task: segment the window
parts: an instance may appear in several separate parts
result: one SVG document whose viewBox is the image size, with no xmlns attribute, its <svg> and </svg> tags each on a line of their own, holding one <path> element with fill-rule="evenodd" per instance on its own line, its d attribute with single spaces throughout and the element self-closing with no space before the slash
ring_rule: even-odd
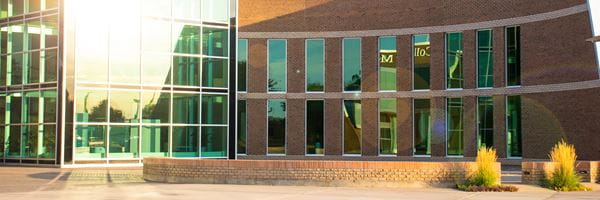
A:
<svg viewBox="0 0 600 200">
<path fill-rule="evenodd" d="M 228 48 L 228 30 L 226 29 L 215 28 L 203 27 L 203 36 L 202 40 L 203 50 L 203 55 L 225 57 L 229 55 Z"/>
<path fill-rule="evenodd" d="M 245 100 L 238 100 L 237 123 L 237 135 L 238 133 L 237 140 L 237 154 L 246 154 L 247 152 L 247 145 L 246 147 L 247 141 L 247 101 Z"/>
<path fill-rule="evenodd" d="M 37 151 L 38 143 L 37 145 L 38 139 L 38 134 L 37 136 L 38 131 L 38 127 L 37 125 L 33 125 L 33 126 L 29 125 L 25 126 L 21 126 L 22 130 L 22 134 L 21 139 L 22 139 L 21 144 L 22 155 L 20 156 L 23 158 L 37 158 Z"/>
<path fill-rule="evenodd" d="M 28 65 L 26 68 L 26 72 L 25 83 L 38 83 L 40 82 L 39 77 L 40 79 L 40 52 L 36 51 L 35 52 L 31 52 L 27 54 L 28 56 Z"/>
<path fill-rule="evenodd" d="M 272 40 L 268 40 L 268 92 L 286 92 L 287 84 L 287 41 L 279 39 L 274 39 Z"/>
<path fill-rule="evenodd" d="M 397 119 L 397 99 L 380 99 L 379 102 L 379 155 L 396 155 L 398 151 L 397 140 L 397 126 L 398 128 Z"/>
<path fill-rule="evenodd" d="M 44 134 L 38 138 L 41 140 L 37 142 L 41 143 L 40 144 L 40 148 L 39 148 L 37 153 L 38 153 L 39 158 L 55 158 L 56 156 L 56 125 L 44 125 L 42 126 L 43 130 L 38 132 L 40 134 Z"/>
<path fill-rule="evenodd" d="M 139 122 L 139 117 L 140 113 L 139 109 L 140 99 L 140 92 L 120 91 L 110 91 L 110 122 L 129 123 L 135 123 Z"/>
<path fill-rule="evenodd" d="M 351 92 L 359 92 L 361 89 L 361 69 L 362 65 L 361 60 L 362 59 L 361 52 L 361 38 L 343 38 L 343 75 L 344 91 Z"/>
<path fill-rule="evenodd" d="M 248 40 L 246 39 L 239 39 L 238 42 L 238 52 L 237 56 L 238 72 L 237 79 L 238 77 L 238 91 L 242 92 L 246 92 L 247 90 L 247 80 L 248 52 Z"/>
<path fill-rule="evenodd" d="M 413 61 L 413 90 L 425 90 L 430 88 L 430 39 L 429 34 L 424 34 L 420 35 L 413 35 L 413 46 L 414 50 Z"/>
<path fill-rule="evenodd" d="M 109 158 L 139 158 L 139 135 L 139 126 L 111 126 L 109 134 Z"/>
<path fill-rule="evenodd" d="M 385 36 L 379 38 L 379 90 L 384 91 L 392 91 L 396 90 L 396 81 L 397 77 L 396 76 L 397 51 L 396 36 Z"/>
<path fill-rule="evenodd" d="M 198 20 L 202 17 L 200 15 L 201 5 L 201 1 L 199 0 L 175 0 L 177 1 L 173 1 L 172 14 L 174 18 L 180 18 L 187 19 Z"/>
<path fill-rule="evenodd" d="M 306 91 L 311 92 L 320 92 L 324 91 L 325 59 L 325 45 L 323 39 L 310 39 L 306 41 Z"/>
<path fill-rule="evenodd" d="M 169 116 L 170 116 L 171 94 L 166 92 L 154 91 L 146 91 L 142 93 L 142 123 L 148 123 L 159 124 L 170 123 Z"/>
<path fill-rule="evenodd" d="M 282 99 L 269 99 L 267 112 L 268 118 L 268 147 L 267 154 L 278 155 L 282 155 L 286 153 L 286 116 L 286 101 Z"/>
<path fill-rule="evenodd" d="M 227 107 L 228 109 L 227 100 L 227 95 L 206 94 L 202 94 L 202 124 L 217 124 L 224 125 L 228 124 L 227 117 Z"/>
<path fill-rule="evenodd" d="M 507 96 L 507 111 L 506 115 L 507 125 L 507 133 L 508 157 L 522 157 L 522 145 L 521 122 L 521 100 L 520 96 Z"/>
<path fill-rule="evenodd" d="M 198 157 L 199 155 L 198 148 L 199 144 L 199 138 L 198 127 L 186 126 L 176 126 L 172 128 L 173 132 L 172 137 L 172 157 Z"/>
<path fill-rule="evenodd" d="M 343 155 L 361 155 L 362 137 L 362 109 L 360 100 L 344 100 L 344 109 L 343 113 L 344 117 L 343 128 Z"/>
<path fill-rule="evenodd" d="M 175 42 L 174 49 L 174 53 L 191 54 L 200 54 L 201 43 L 200 27 L 191 25 L 173 24 L 173 30 L 172 35 L 174 39 L 172 40 Z"/>
<path fill-rule="evenodd" d="M 464 148 L 463 139 L 464 126 L 463 115 L 463 98 L 447 98 L 447 135 L 446 133 L 447 141 L 447 156 L 463 156 L 463 146 Z"/>
<path fill-rule="evenodd" d="M 494 133 L 493 109 L 493 97 L 478 97 L 478 107 L 477 111 L 478 121 L 478 147 L 494 147 L 494 136 L 493 131 Z"/>
<path fill-rule="evenodd" d="M 229 19 L 228 8 L 228 0 L 203 0 L 202 8 L 202 12 L 203 20 L 219 22 L 227 23 Z"/>
<path fill-rule="evenodd" d="M 227 88 L 228 84 L 228 59 L 212 58 L 203 58 L 202 73 L 202 86 L 204 87 L 223 88 Z"/>
<path fill-rule="evenodd" d="M 199 121 L 198 117 L 199 111 L 198 107 L 199 103 L 199 95 L 197 94 L 175 93 L 177 94 L 173 94 L 173 114 L 172 112 L 173 119 L 173 123 L 178 124 L 199 124 Z"/>
<path fill-rule="evenodd" d="M 108 104 L 108 92 L 100 90 L 77 90 L 76 93 L 76 122 L 107 122 Z"/>
<path fill-rule="evenodd" d="M 478 75 L 477 80 L 477 88 L 489 88 L 493 87 L 493 64 L 494 60 L 493 49 L 493 39 L 492 30 L 481 30 L 477 32 L 477 71 Z"/>
<path fill-rule="evenodd" d="M 106 158 L 106 132 L 107 128 L 106 126 L 92 125 L 76 125 L 75 146 L 75 160 L 97 159 L 101 159 Z"/>
<path fill-rule="evenodd" d="M 324 155 L 324 100 L 307 100 L 306 105 L 306 155 Z"/>
<path fill-rule="evenodd" d="M 201 157 L 210 158 L 222 158 L 227 156 L 227 130 L 228 130 L 226 126 L 202 126 L 201 135 L 202 133 L 201 142 Z"/>
<path fill-rule="evenodd" d="M 6 148 L 5 152 L 6 157 L 11 158 L 19 158 L 21 155 L 21 126 L 15 125 L 11 125 L 10 127 L 9 125 L 8 137 L 6 140 Z"/>
<path fill-rule="evenodd" d="M 174 85 L 189 86 L 199 86 L 200 64 L 200 58 L 196 57 L 173 56 L 173 73 Z"/>
<path fill-rule="evenodd" d="M 142 155 L 152 157 L 164 157 L 168 156 L 169 140 L 169 126 L 142 126 Z"/>
<path fill-rule="evenodd" d="M 463 88 L 463 33 L 446 33 L 446 70 L 447 78 L 446 76 L 447 84 L 447 89 L 459 89 Z"/>
<path fill-rule="evenodd" d="M 104 11 L 99 11 L 102 9 L 92 9 L 93 6 L 98 5 L 96 3 L 89 5 L 78 4 L 84 8 L 76 12 L 77 17 L 75 31 L 77 33 L 75 37 L 75 62 L 77 74 L 77 80 L 81 82 L 96 82 L 103 83 L 108 81 L 109 51 L 109 41 L 108 20 L 98 20 L 96 16 L 101 16 Z"/>
<path fill-rule="evenodd" d="M 516 26 L 514 27 L 507 27 L 506 30 L 506 70 L 507 86 L 517 86 L 521 85 L 521 76 L 520 72 L 521 68 L 520 32 L 520 26 Z"/>
<path fill-rule="evenodd" d="M 426 156 L 431 155 L 431 120 L 430 99 L 414 99 L 414 114 L 413 118 L 414 124 L 414 156 Z"/>
</svg>

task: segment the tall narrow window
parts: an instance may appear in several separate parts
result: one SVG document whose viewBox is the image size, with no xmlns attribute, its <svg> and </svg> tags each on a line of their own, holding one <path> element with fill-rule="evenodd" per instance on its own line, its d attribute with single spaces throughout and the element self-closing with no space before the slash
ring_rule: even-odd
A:
<svg viewBox="0 0 600 200">
<path fill-rule="evenodd" d="M 275 39 L 271 40 L 268 40 L 268 92 L 286 92 L 287 76 L 286 77 L 287 63 L 287 41 L 280 39 Z"/>
<path fill-rule="evenodd" d="M 307 100 L 306 111 L 306 154 L 311 155 L 324 155 L 324 100 Z"/>
<path fill-rule="evenodd" d="M 310 39 L 306 41 L 306 91 L 311 92 L 320 92 L 324 91 L 324 80 L 325 56 L 324 39 Z"/>
<path fill-rule="evenodd" d="M 521 100 L 520 96 L 507 96 L 507 114 L 506 112 L 507 120 L 507 129 L 508 157 L 522 157 L 522 149 L 521 118 Z"/>
<path fill-rule="evenodd" d="M 413 36 L 413 46 L 414 50 L 413 61 L 414 65 L 413 66 L 413 86 L 415 90 L 423 90 L 430 89 L 430 39 L 429 34 L 424 34 L 418 35 Z"/>
<path fill-rule="evenodd" d="M 361 58 L 361 38 L 343 38 L 343 75 L 344 91 L 350 91 L 352 92 L 361 90 Z"/>
<path fill-rule="evenodd" d="M 396 70 L 397 54 L 396 36 L 385 36 L 379 38 L 379 90 L 384 91 L 392 91 L 396 90 Z"/>
<path fill-rule="evenodd" d="M 447 89 L 458 89 L 463 88 L 463 33 L 448 33 L 446 36 L 446 57 Z"/>
<path fill-rule="evenodd" d="M 397 141 L 397 100 L 392 98 L 380 99 L 379 104 L 379 155 L 396 155 L 398 150 Z"/>
<path fill-rule="evenodd" d="M 361 100 L 344 100 L 344 109 L 343 113 L 344 117 L 343 128 L 343 146 L 344 148 L 343 153 L 346 155 L 361 155 L 362 127 L 362 115 Z"/>
<path fill-rule="evenodd" d="M 464 130 L 463 123 L 463 98 L 448 98 L 447 101 L 447 156 L 463 156 L 463 134 Z"/>
<path fill-rule="evenodd" d="M 478 120 L 478 147 L 493 147 L 494 143 L 494 136 L 493 131 L 494 133 L 493 108 L 493 98 L 488 96 L 478 97 L 478 108 L 477 112 Z"/>
<path fill-rule="evenodd" d="M 269 99 L 268 102 L 268 149 L 267 153 L 277 155 L 281 154 L 285 154 L 286 134 L 286 101 L 282 99 Z"/>
<path fill-rule="evenodd" d="M 431 122 L 430 99 L 414 99 L 414 126 L 414 155 L 419 156 L 424 156 L 431 155 Z"/>
<path fill-rule="evenodd" d="M 481 30 L 477 32 L 477 71 L 478 75 L 477 80 L 478 88 L 489 88 L 493 87 L 493 61 L 494 63 L 493 54 L 493 37 L 492 30 Z"/>
<path fill-rule="evenodd" d="M 238 100 L 238 107 L 237 115 L 238 113 L 237 132 L 238 136 L 237 137 L 237 154 L 246 154 L 246 150 L 247 132 L 247 104 L 246 100 Z"/>
<path fill-rule="evenodd" d="M 238 69 L 238 91 L 243 92 L 247 91 L 247 78 L 248 46 L 248 40 L 246 39 L 239 39 L 238 42 L 238 53 L 237 57 Z"/>
<path fill-rule="evenodd" d="M 507 86 L 517 86 L 521 85 L 521 76 L 520 72 L 521 68 L 521 59 L 520 52 L 521 54 L 520 45 L 520 29 L 519 25 L 514 27 L 507 27 L 506 30 L 506 70 Z"/>
</svg>

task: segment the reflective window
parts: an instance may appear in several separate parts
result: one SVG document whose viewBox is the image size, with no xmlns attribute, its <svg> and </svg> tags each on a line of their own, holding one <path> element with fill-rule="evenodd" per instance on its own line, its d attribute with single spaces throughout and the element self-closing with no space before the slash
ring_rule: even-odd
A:
<svg viewBox="0 0 600 200">
<path fill-rule="evenodd" d="M 17 53 L 19 54 L 14 54 L 8 57 L 12 57 L 11 61 L 11 66 L 10 73 L 9 71 L 11 81 L 11 85 L 18 85 L 22 84 L 24 64 L 23 66 L 23 54 L 21 53 Z"/>
<path fill-rule="evenodd" d="M 307 100 L 306 105 L 306 154 L 313 155 L 324 155 L 324 139 L 325 135 L 324 124 L 324 100 Z"/>
<path fill-rule="evenodd" d="M 269 99 L 267 112 L 268 116 L 268 149 L 267 154 L 285 154 L 286 152 L 285 148 L 286 146 L 286 101 L 282 99 Z"/>
<path fill-rule="evenodd" d="M 394 36 L 379 37 L 379 90 L 385 91 L 388 90 L 396 90 L 396 79 L 397 79 L 396 75 L 397 55 L 397 50 L 396 37 Z"/>
<path fill-rule="evenodd" d="M 432 127 L 431 114 L 431 105 L 429 99 L 414 99 L 414 117 L 413 115 L 414 122 L 414 155 L 431 155 L 431 131 Z"/>
<path fill-rule="evenodd" d="M 59 29 L 59 20 L 58 15 L 53 15 L 51 16 L 44 16 L 42 19 L 42 24 L 43 32 L 41 33 L 43 36 L 44 43 L 46 48 L 58 47 Z"/>
<path fill-rule="evenodd" d="M 446 76 L 447 84 L 447 88 L 450 89 L 459 88 L 463 88 L 463 33 L 446 33 L 446 70 L 447 78 Z"/>
<path fill-rule="evenodd" d="M 397 99 L 385 98 L 387 99 L 380 99 L 379 102 L 379 155 L 396 155 L 398 151 L 397 139 L 398 135 L 397 130 L 398 130 L 397 115 Z"/>
<path fill-rule="evenodd" d="M 107 122 L 108 102 L 108 92 L 100 90 L 78 90 L 76 93 L 76 122 Z"/>
<path fill-rule="evenodd" d="M 110 122 L 130 123 L 134 123 L 139 122 L 140 110 L 139 111 L 140 103 L 140 92 L 122 91 L 110 91 Z"/>
<path fill-rule="evenodd" d="M 171 56 L 169 55 L 147 54 L 143 54 L 141 62 L 142 68 L 142 83 L 152 85 L 171 85 Z"/>
<path fill-rule="evenodd" d="M 1 157 L 4 157 L 5 149 L 4 150 L 5 146 L 5 132 L 6 130 L 4 124 L 0 124 L 0 153 Z"/>
<path fill-rule="evenodd" d="M 464 148 L 463 139 L 464 126 L 463 115 L 463 98 L 447 98 L 447 131 L 446 135 L 447 139 L 447 155 L 452 156 L 463 156 L 463 146 Z"/>
<path fill-rule="evenodd" d="M 50 123 L 57 123 L 56 119 L 57 111 L 57 92 L 53 90 L 49 90 L 41 92 L 40 101 L 40 105 L 44 107 L 40 110 L 42 110 L 44 115 L 39 115 L 44 118 L 39 120 L 41 121 L 39 122 Z"/>
<path fill-rule="evenodd" d="M 6 124 L 6 117 L 10 110 L 6 110 L 7 107 L 6 94 L 0 93 L 0 126 L 1 126 Z M 2 147 L 1 145 L 0 147 Z"/>
<path fill-rule="evenodd" d="M 521 118 L 521 100 L 520 96 L 507 96 L 507 102 L 506 106 L 507 110 L 506 116 L 507 124 L 507 133 L 508 157 L 522 157 L 522 141 Z"/>
<path fill-rule="evenodd" d="M 2 54 L 6 54 L 8 50 L 8 43 L 9 39 L 8 36 L 9 28 L 5 26 L 4 26 L 0 28 L 0 46 L 1 52 Z"/>
<path fill-rule="evenodd" d="M 172 157 L 198 157 L 199 155 L 198 147 L 199 139 L 198 127 L 179 127 L 177 126 L 172 128 L 173 132 L 172 137 Z"/>
<path fill-rule="evenodd" d="M 26 73 L 25 79 L 25 83 L 39 83 L 40 81 L 40 52 L 38 51 L 34 51 L 36 52 L 31 52 L 27 54 L 28 58 L 27 67 L 24 69 L 26 70 L 25 75 Z"/>
<path fill-rule="evenodd" d="M 142 15 L 147 16 L 151 16 L 170 17 L 171 15 L 171 1 L 173 0 L 142 0 L 145 2 L 141 4 Z"/>
<path fill-rule="evenodd" d="M 203 126 L 201 131 L 202 135 L 201 142 L 201 157 L 227 157 L 227 127 L 222 126 L 216 127 L 207 126 Z"/>
<path fill-rule="evenodd" d="M 237 154 L 246 154 L 247 148 L 247 101 L 245 100 L 238 100 L 237 111 L 237 146 Z"/>
<path fill-rule="evenodd" d="M 194 19 L 198 20 L 202 17 L 200 15 L 201 7 L 201 0 L 177 0 L 172 2 L 173 9 L 172 14 L 173 18 Z"/>
<path fill-rule="evenodd" d="M 506 28 L 506 49 L 506 70 L 507 86 L 516 86 L 521 85 L 521 64 L 520 33 L 520 29 L 519 25 L 514 27 L 510 27 Z"/>
<path fill-rule="evenodd" d="M 361 155 L 362 137 L 362 108 L 360 100 L 344 100 L 343 117 L 344 115 L 343 124 L 343 154 L 348 155 Z"/>
<path fill-rule="evenodd" d="M 325 44 L 323 39 L 307 39 L 306 42 L 306 91 L 313 92 L 320 92 L 324 91 L 324 86 L 325 64 Z"/>
<path fill-rule="evenodd" d="M 12 36 L 11 34 L 12 40 L 11 38 L 12 44 L 12 52 L 22 52 L 24 49 L 24 39 L 25 35 L 24 34 L 25 28 L 24 24 L 15 24 L 17 25 L 12 25 L 11 28 Z"/>
<path fill-rule="evenodd" d="M 109 18 L 110 22 L 109 48 L 110 78 L 111 83 L 140 84 L 140 33 L 139 0 L 128 0 L 126 1 L 119 1 L 119 6 L 112 7 L 111 14 Z"/>
<path fill-rule="evenodd" d="M 24 0 L 12 0 L 12 16 L 15 16 L 20 15 L 24 13 L 25 4 Z"/>
<path fill-rule="evenodd" d="M 5 55 L 1 55 L 3 56 L 0 56 L 0 86 L 4 86 L 7 85 L 7 75 L 8 75 L 7 71 L 7 67 L 8 59 L 9 57 Z"/>
<path fill-rule="evenodd" d="M 228 30 L 226 29 L 213 28 L 207 27 L 203 27 L 203 37 L 202 41 L 203 49 L 203 55 L 212 56 L 220 56 L 224 57 L 229 55 L 228 52 Z"/>
<path fill-rule="evenodd" d="M 22 108 L 22 110 L 24 114 L 22 118 L 24 124 L 25 123 L 38 123 L 39 113 L 39 97 L 40 93 L 36 91 L 37 92 L 28 92 L 24 93 Z"/>
<path fill-rule="evenodd" d="M 494 135 L 493 106 L 493 97 L 478 97 L 478 108 L 477 112 L 478 118 L 478 147 L 494 147 Z"/>
<path fill-rule="evenodd" d="M 199 101 L 199 94 L 194 94 L 174 93 L 173 96 L 173 123 L 178 124 L 198 124 L 199 122 L 198 116 L 199 108 L 198 109 Z"/>
<path fill-rule="evenodd" d="M 151 52 L 170 53 L 171 51 L 171 24 L 167 22 L 157 20 L 143 19 L 141 27 L 141 45 L 143 51 Z M 147 5 L 146 3 L 141 5 Z M 152 4 L 151 2 L 147 4 Z"/>
<path fill-rule="evenodd" d="M 173 56 L 173 85 L 194 86 L 199 86 L 200 66 L 200 58 L 196 57 Z"/>
<path fill-rule="evenodd" d="M 92 4 L 80 4 L 76 5 L 82 7 L 82 9 L 76 11 L 77 15 L 75 33 L 76 31 L 75 58 L 77 74 L 77 80 L 91 82 L 107 82 L 108 78 L 108 57 L 109 41 L 108 20 L 96 17 L 105 15 L 105 11 L 101 11 L 101 9 L 95 9 L 96 3 Z"/>
<path fill-rule="evenodd" d="M 109 154 L 110 158 L 135 158 L 139 157 L 139 126 L 110 126 L 110 133 L 109 140 L 110 138 L 109 147 Z"/>
<path fill-rule="evenodd" d="M 50 49 L 41 52 L 42 61 L 41 63 L 45 66 L 42 69 L 44 70 L 42 74 L 43 74 L 43 80 L 40 82 L 53 82 L 57 81 L 57 72 L 58 56 L 57 49 Z"/>
<path fill-rule="evenodd" d="M 238 68 L 237 67 L 238 76 L 237 74 L 238 80 L 237 84 L 238 83 L 237 87 L 238 91 L 244 92 L 247 91 L 247 77 L 248 55 L 248 40 L 246 39 L 239 39 L 238 42 L 237 60 Z"/>
<path fill-rule="evenodd" d="M 106 158 L 106 134 L 107 128 L 106 126 L 90 125 L 76 125 L 75 142 L 75 160 L 97 159 L 101 159 Z"/>
<path fill-rule="evenodd" d="M 58 6 L 58 1 L 60 0 L 45 0 L 45 9 L 50 9 L 57 8 Z"/>
<path fill-rule="evenodd" d="M 203 58 L 202 73 L 202 87 L 209 87 L 226 88 L 228 85 L 228 60 L 224 59 L 212 58 Z"/>
<path fill-rule="evenodd" d="M 202 12 L 203 20 L 212 21 L 223 22 L 227 23 L 229 19 L 228 8 L 228 0 L 204 0 L 203 3 L 202 8 Z"/>
<path fill-rule="evenodd" d="M 0 0 L 0 18 L 5 18 L 9 16 L 9 12 L 8 8 L 9 0 Z"/>
<path fill-rule="evenodd" d="M 9 123 L 12 124 L 16 124 L 21 123 L 21 116 L 22 109 L 21 111 L 22 105 L 22 98 L 23 98 L 21 93 L 11 93 L 7 103 L 9 108 L 8 112 L 7 110 L 7 115 L 9 115 Z"/>
<path fill-rule="evenodd" d="M 42 0 L 27 0 L 29 1 L 28 6 L 28 12 L 35 12 L 40 10 L 41 4 L 40 6 L 40 1 L 44 1 Z"/>
<path fill-rule="evenodd" d="M 228 115 L 227 108 L 227 95 L 222 95 L 202 94 L 202 124 L 228 124 L 227 119 L 227 113 Z"/>
<path fill-rule="evenodd" d="M 21 157 L 24 158 L 37 158 L 38 137 L 37 132 L 38 134 L 38 127 L 39 126 L 36 125 L 32 126 L 22 126 L 21 147 L 22 153 Z"/>
<path fill-rule="evenodd" d="M 268 40 L 268 92 L 285 92 L 287 87 L 287 44 L 286 40 Z"/>
<path fill-rule="evenodd" d="M 43 125 L 43 131 L 39 131 L 38 134 L 44 134 L 38 138 L 42 138 L 41 139 L 38 151 L 39 158 L 55 158 L 56 156 L 56 125 Z"/>
<path fill-rule="evenodd" d="M 154 123 L 158 124 L 163 123 L 170 123 L 169 118 L 170 113 L 171 95 L 170 93 L 157 91 L 152 92 L 151 90 L 147 92 L 142 92 L 142 114 L 143 118 L 142 123 Z"/>
<path fill-rule="evenodd" d="M 40 19 L 36 19 L 32 20 L 28 20 L 26 25 L 26 29 L 24 29 L 25 33 L 27 34 L 28 46 L 27 50 L 35 50 L 40 49 L 40 37 L 43 31 L 44 31 L 42 28 Z"/>
<path fill-rule="evenodd" d="M 361 38 L 343 38 L 343 75 L 344 91 L 361 91 L 361 70 L 362 65 L 361 60 L 362 59 L 361 52 Z"/>
<path fill-rule="evenodd" d="M 169 138 L 169 126 L 142 126 L 142 156 L 153 157 L 164 157 L 168 156 Z"/>
<path fill-rule="evenodd" d="M 200 42 L 201 38 L 200 33 L 200 27 L 191 25 L 173 24 L 173 32 L 172 32 L 174 39 L 175 43 L 173 49 L 175 53 L 192 54 L 200 54 L 201 46 Z"/>
<path fill-rule="evenodd" d="M 494 60 L 493 49 L 493 39 L 492 30 L 481 30 L 477 32 L 477 68 L 478 76 L 477 83 L 479 88 L 489 88 L 493 87 L 493 64 Z"/>
<path fill-rule="evenodd" d="M 11 158 L 19 158 L 21 155 L 21 127 L 17 125 L 11 125 L 10 127 L 9 125 L 8 137 L 5 141 L 6 141 L 6 151 L 5 153 L 6 157 Z"/>
<path fill-rule="evenodd" d="M 413 35 L 413 49 L 414 47 L 413 54 L 414 52 L 413 59 L 413 86 L 415 90 L 421 90 L 430 88 L 430 67 L 431 63 L 430 54 L 430 38 L 429 34 L 424 34 L 420 35 Z"/>
</svg>

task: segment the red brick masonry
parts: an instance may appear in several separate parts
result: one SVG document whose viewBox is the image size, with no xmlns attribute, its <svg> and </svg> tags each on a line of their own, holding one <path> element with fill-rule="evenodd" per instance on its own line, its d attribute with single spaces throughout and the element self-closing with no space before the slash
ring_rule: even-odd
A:
<svg viewBox="0 0 600 200">
<path fill-rule="evenodd" d="M 294 185 L 330 186 L 394 187 L 415 186 L 453 186 L 459 182 L 464 181 L 468 173 L 474 170 L 475 163 L 471 162 L 395 162 L 373 161 L 317 161 L 283 160 L 218 160 L 196 159 L 145 158 L 143 170 L 145 180 L 158 182 L 181 183 L 228 184 Z M 500 164 L 497 163 L 498 174 L 500 174 Z"/>
<path fill-rule="evenodd" d="M 544 178 L 548 175 L 552 173 L 554 169 L 554 163 L 550 162 L 522 162 L 522 182 L 529 184 L 537 184 Z M 576 171 L 581 178 L 582 182 L 600 182 L 600 161 L 580 161 L 576 163 Z"/>
</svg>

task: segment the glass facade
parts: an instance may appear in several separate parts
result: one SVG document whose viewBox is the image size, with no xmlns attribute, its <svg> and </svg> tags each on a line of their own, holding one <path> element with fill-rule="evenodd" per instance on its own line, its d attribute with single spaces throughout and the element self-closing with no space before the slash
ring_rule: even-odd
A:
<svg viewBox="0 0 600 200">
<path fill-rule="evenodd" d="M 360 100 L 344 100 L 343 102 L 344 106 L 343 111 L 343 155 L 361 155 L 362 137 L 362 105 Z"/>
<path fill-rule="evenodd" d="M 520 29 L 519 25 L 514 27 L 507 27 L 506 30 L 506 72 L 507 86 L 517 86 L 521 85 L 521 66 Z"/>
<path fill-rule="evenodd" d="M 287 108 L 286 101 L 282 99 L 269 99 L 267 105 L 268 134 L 267 141 L 268 146 L 267 150 L 267 154 L 276 155 L 285 155 L 286 151 L 286 117 L 287 119 L 286 112 Z"/>
<path fill-rule="evenodd" d="M 237 73 L 238 81 L 237 90 L 240 92 L 246 92 L 247 90 L 247 84 L 248 56 L 248 40 L 246 39 L 239 39 L 238 41 L 237 58 L 237 66 L 238 64 Z"/>
<path fill-rule="evenodd" d="M 323 39 L 311 39 L 306 41 L 306 62 L 306 92 L 324 92 L 325 76 L 325 43 Z"/>
<path fill-rule="evenodd" d="M 447 89 L 463 89 L 463 33 L 446 33 L 446 71 Z"/>
<path fill-rule="evenodd" d="M 342 46 L 343 52 L 342 58 L 343 72 L 343 91 L 348 92 L 361 92 L 361 81 L 362 77 L 361 73 L 362 69 L 362 55 L 361 57 L 362 52 L 361 47 L 362 49 L 361 38 L 344 38 Z"/>
<path fill-rule="evenodd" d="M 379 155 L 396 155 L 398 152 L 397 137 L 398 137 L 397 104 L 397 99 L 389 99 L 380 99 L 379 102 Z"/>
<path fill-rule="evenodd" d="M 507 134 L 508 157 L 522 157 L 522 141 L 521 118 L 521 96 L 507 96 L 506 108 L 506 112 L 507 128 L 506 126 Z"/>
<path fill-rule="evenodd" d="M 484 96 L 482 97 L 478 97 L 477 111 L 477 115 L 478 121 L 477 125 L 478 141 L 477 140 L 478 147 L 494 147 L 494 129 L 493 98 L 490 96 Z"/>
<path fill-rule="evenodd" d="M 268 41 L 268 88 L 268 92 L 287 92 L 287 40 L 273 39 Z"/>
<path fill-rule="evenodd" d="M 447 156 L 462 156 L 464 151 L 463 150 L 464 145 L 463 140 L 464 131 L 463 110 L 463 98 L 447 98 L 447 117 L 446 115 L 447 123 L 447 131 L 446 135 L 447 141 Z"/>
<path fill-rule="evenodd" d="M 493 49 L 493 37 L 492 30 L 478 30 L 477 33 L 477 88 L 489 88 L 493 87 L 494 80 L 493 79 L 493 64 L 494 60 Z"/>
<path fill-rule="evenodd" d="M 386 36 L 384 37 L 379 37 L 379 90 L 384 91 L 396 91 L 396 82 L 397 47 L 396 36 Z"/>
<path fill-rule="evenodd" d="M 324 143 L 325 135 L 324 122 L 324 100 L 307 100 L 306 105 L 306 155 L 324 155 Z"/>
<path fill-rule="evenodd" d="M 424 34 L 420 35 L 414 35 L 413 38 L 413 90 L 426 90 L 430 88 L 430 82 L 431 84 L 430 75 L 430 68 L 431 64 L 430 51 L 430 38 L 429 34 Z"/>
<path fill-rule="evenodd" d="M 427 156 L 431 155 L 431 133 L 432 129 L 431 112 L 431 103 L 429 99 L 414 99 L 414 114 L 413 118 L 414 138 L 414 156 Z"/>
<path fill-rule="evenodd" d="M 248 133 L 247 126 L 248 115 L 247 112 L 247 100 L 238 100 L 237 110 L 237 154 L 247 154 L 247 131 Z"/>
</svg>

